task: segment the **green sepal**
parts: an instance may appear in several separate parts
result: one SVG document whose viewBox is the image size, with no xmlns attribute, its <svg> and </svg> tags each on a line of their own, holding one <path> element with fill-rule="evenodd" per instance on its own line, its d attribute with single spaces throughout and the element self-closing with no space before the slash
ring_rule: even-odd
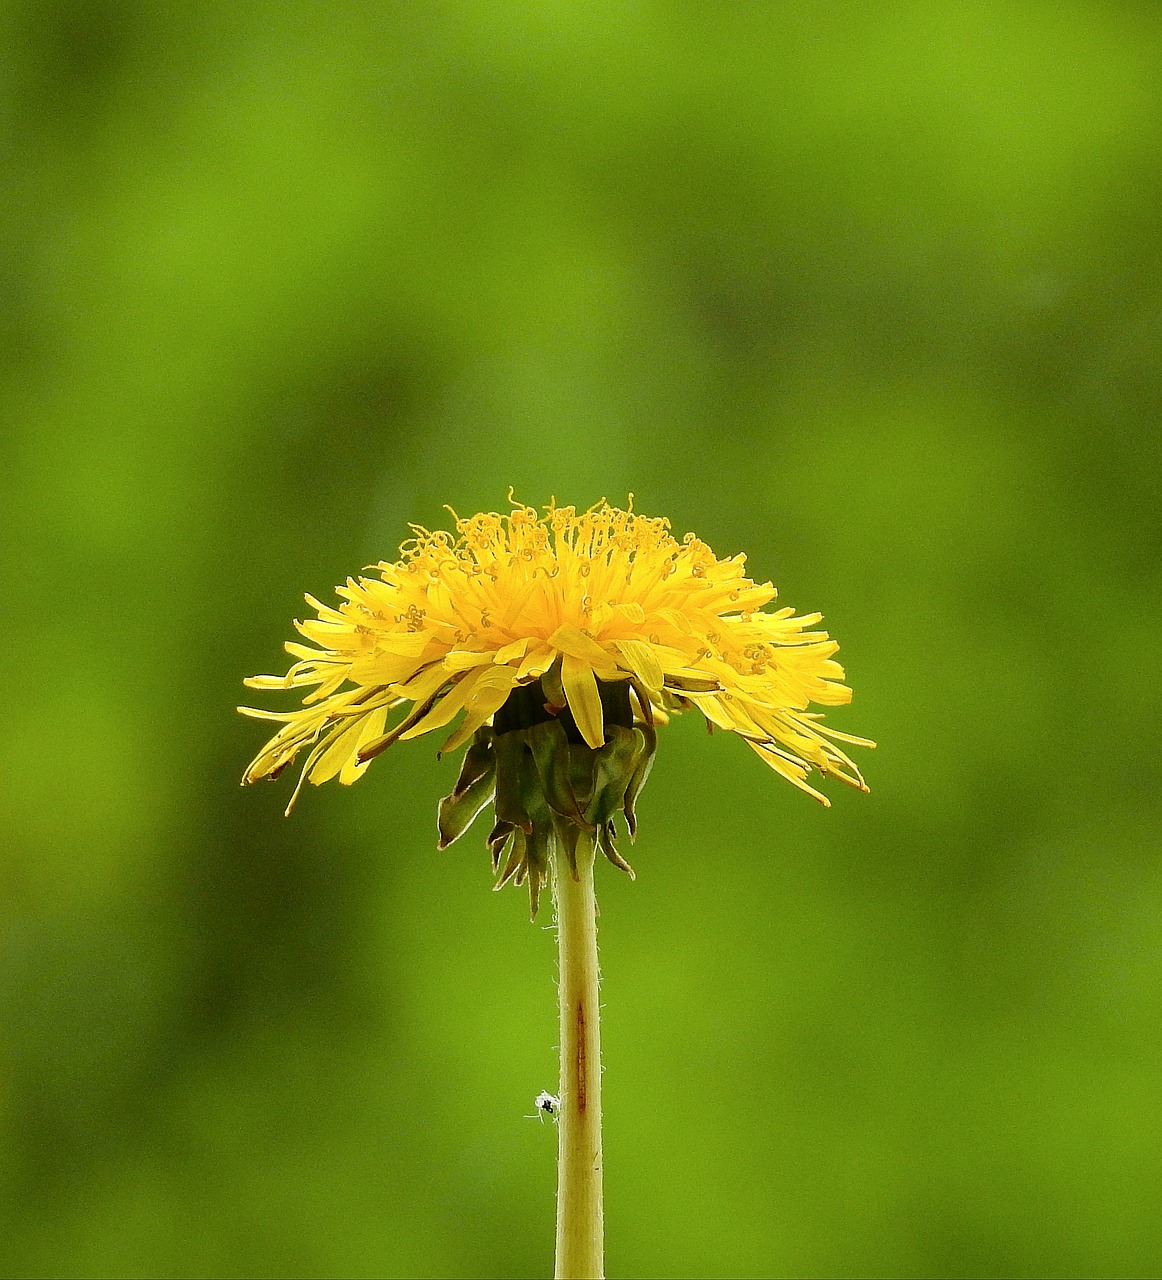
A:
<svg viewBox="0 0 1162 1280">
<path fill-rule="evenodd" d="M 495 756 L 496 778 L 495 812 L 497 820 L 509 823 L 528 834 L 532 829 L 532 821 L 526 805 L 527 781 L 524 775 L 532 770 L 526 767 L 526 747 L 524 731 L 514 730 L 496 736 L 493 746 Z"/>
<path fill-rule="evenodd" d="M 588 832 L 574 824 L 557 816 L 555 819 L 556 833 L 560 848 L 565 855 L 572 877 L 578 880 L 577 859 L 577 846 L 579 840 L 590 838 Z"/>
<path fill-rule="evenodd" d="M 464 756 L 460 773 L 452 793 L 455 798 L 465 792 L 484 776 L 493 773 L 495 769 L 495 758 L 492 745 L 493 737 L 492 728 L 483 725 L 476 733 Z"/>
<path fill-rule="evenodd" d="M 486 841 L 492 857 L 492 867 L 494 874 L 498 871 L 505 848 L 512 836 L 515 829 L 512 824 L 501 821 L 497 821 Z"/>
<path fill-rule="evenodd" d="M 538 874 L 529 876 L 530 918 L 530 922 L 535 922 L 539 907 L 539 900 L 546 878 Z"/>
<path fill-rule="evenodd" d="M 511 833 L 512 839 L 512 845 L 508 857 L 497 881 L 494 886 L 494 890 L 498 891 L 512 879 L 518 886 L 522 881 L 525 862 L 527 835 L 519 826 Z"/>
<path fill-rule="evenodd" d="M 558 814 L 580 825 L 587 824 L 571 785 L 569 744 L 560 719 L 554 718 L 534 725 L 527 730 L 527 738 L 543 791 L 544 799 L 550 808 Z"/>
<path fill-rule="evenodd" d="M 441 799 L 438 810 L 439 850 L 445 849 L 465 832 L 485 806 L 492 800 L 495 789 L 495 759 L 492 749 L 490 729 L 484 728 L 478 732 L 474 741 L 465 754 L 459 777 L 451 794 Z"/>
<path fill-rule="evenodd" d="M 592 857 L 598 847 L 610 862 L 633 878 L 634 870 L 619 852 L 613 816 L 621 809 L 632 839 L 636 833 L 635 803 L 648 776 L 657 743 L 650 698 L 633 680 L 598 681 L 607 741 L 596 751 L 577 738 L 561 680 L 561 659 L 541 677 L 515 689 L 491 725 L 478 730 L 464 757 L 455 788 L 439 805 L 440 848 L 460 837 L 492 797 L 496 821 L 487 839 L 497 886 L 528 883 L 530 916 L 535 919 L 542 890 L 551 878 L 553 857 L 560 854 L 562 872 L 577 877 L 580 856 Z M 675 708 L 686 700 L 681 689 L 672 688 L 661 693 L 662 704 Z"/>
<path fill-rule="evenodd" d="M 636 800 L 647 780 L 652 766 L 657 745 L 657 733 L 652 724 L 641 723 L 635 726 L 634 732 L 642 738 L 633 772 L 626 789 L 623 805 L 623 811 L 631 841 L 636 838 L 637 825 L 635 809 Z"/>
<path fill-rule="evenodd" d="M 440 799 L 438 810 L 438 826 L 439 834 L 438 849 L 443 850 L 460 837 L 468 829 L 479 814 L 493 798 L 495 791 L 495 775 L 493 770 L 488 771 L 469 785 L 464 791 Z"/>
<path fill-rule="evenodd" d="M 616 835 L 613 821 L 611 820 L 598 829 L 598 844 L 602 852 L 612 864 L 629 875 L 631 880 L 636 879 L 636 874 L 633 868 L 621 855 L 616 847 Z"/>
<path fill-rule="evenodd" d="M 541 888 L 547 882 L 552 842 L 555 836 L 551 815 L 546 815 L 545 820 L 534 822 L 533 831 L 526 844 L 525 857 L 530 899 L 530 919 L 535 919 L 537 913 Z"/>
<path fill-rule="evenodd" d="M 593 793 L 595 769 L 595 752 L 585 744 L 575 744 L 571 743 L 569 747 L 569 771 L 570 785 L 583 810 L 588 805 Z"/>
<path fill-rule="evenodd" d="M 606 744 L 594 752 L 594 777 L 592 795 L 585 809 L 585 817 L 589 823 L 598 826 L 607 822 L 622 804 L 633 770 L 635 759 L 641 740 L 636 731 L 619 725 L 606 725 Z"/>
</svg>

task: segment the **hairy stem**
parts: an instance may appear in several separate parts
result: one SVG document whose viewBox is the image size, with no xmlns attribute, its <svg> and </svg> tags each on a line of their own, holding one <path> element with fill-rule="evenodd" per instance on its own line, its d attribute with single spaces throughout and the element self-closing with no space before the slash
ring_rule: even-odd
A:
<svg viewBox="0 0 1162 1280">
<path fill-rule="evenodd" d="M 564 851 L 558 848 L 553 865 L 560 962 L 560 1086 L 558 1191 L 555 1280 L 599 1280 L 603 1275 L 603 1243 L 601 1094 L 596 907 L 593 876 L 595 850 L 591 840 L 580 833 L 576 849 L 576 876 Z"/>
</svg>

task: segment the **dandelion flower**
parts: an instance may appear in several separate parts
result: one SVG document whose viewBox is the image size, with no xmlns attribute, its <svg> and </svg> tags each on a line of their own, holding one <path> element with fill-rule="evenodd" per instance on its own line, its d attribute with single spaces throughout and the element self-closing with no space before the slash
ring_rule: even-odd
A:
<svg viewBox="0 0 1162 1280">
<path fill-rule="evenodd" d="M 296 662 L 284 676 L 259 675 L 244 682 L 255 690 L 309 689 L 300 708 L 285 713 L 240 707 L 244 714 L 283 724 L 245 771 L 244 783 L 277 776 L 307 750 L 288 813 L 304 781 L 353 783 L 387 746 L 441 730 L 463 717 L 439 747 L 445 753 L 472 741 L 457 787 L 440 808 L 440 847 L 457 838 L 493 799 L 498 820 L 488 841 L 503 879 L 529 880 L 533 903 L 545 876 L 549 838 L 570 825 L 588 829 L 611 860 L 628 870 L 615 848 L 612 815 L 619 807 L 634 835 L 634 804 L 657 746 L 655 728 L 679 710 L 696 708 L 711 725 L 738 735 L 778 774 L 825 805 L 831 802 L 808 781 L 813 772 L 867 790 L 857 767 L 838 744 L 874 745 L 826 726 L 811 707 L 847 704 L 851 696 L 818 613 L 797 616 L 790 607 L 768 612 L 777 590 L 745 576 L 745 555 L 722 559 L 691 533 L 676 541 L 667 522 L 601 503 L 584 512 L 551 504 L 542 518 L 528 506 L 456 520 L 456 535 L 415 527 L 397 562 L 375 565 L 379 577 L 347 579 L 337 609 L 306 596 L 318 616 L 294 625 L 310 644 L 286 643 Z"/>
<path fill-rule="evenodd" d="M 867 790 L 857 767 L 839 745 L 874 745 L 824 725 L 818 708 L 850 701 L 830 636 L 816 628 L 821 615 L 769 609 L 776 588 L 747 578 L 743 554 L 722 560 L 692 534 L 676 541 L 667 522 L 601 503 L 583 512 L 551 504 L 542 518 L 528 506 L 456 520 L 455 534 L 416 527 L 396 562 L 375 565 L 378 576 L 348 579 L 336 608 L 305 597 L 318 616 L 295 624 L 309 644 L 287 643 L 295 662 L 284 676 L 252 676 L 245 684 L 262 691 L 306 689 L 300 708 L 282 713 L 241 707 L 245 714 L 282 724 L 245 771 L 244 783 L 277 776 L 306 751 L 288 813 L 305 781 L 353 783 L 390 744 L 445 730 L 441 754 L 468 744 L 457 783 L 438 808 L 439 847 L 450 845 L 491 802 L 495 821 L 488 838 L 498 885 L 527 882 L 534 917 L 542 886 L 553 881 L 560 956 L 560 1078 L 557 1277 L 602 1275 L 602 1228 L 599 1010 L 593 866 L 596 850 L 633 875 L 617 847 L 613 815 L 621 811 L 632 839 L 636 831 L 635 803 L 654 759 L 658 727 L 682 710 L 697 710 L 711 726 L 739 735 L 772 770 L 825 805 L 830 801 L 809 781 L 815 774 Z"/>
</svg>

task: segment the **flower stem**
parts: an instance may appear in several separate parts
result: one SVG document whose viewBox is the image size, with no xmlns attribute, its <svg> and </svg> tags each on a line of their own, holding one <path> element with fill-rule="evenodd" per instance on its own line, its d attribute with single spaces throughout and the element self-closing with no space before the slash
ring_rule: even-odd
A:
<svg viewBox="0 0 1162 1280">
<path fill-rule="evenodd" d="M 602 1189 L 601 1094 L 596 907 L 593 876 L 595 851 L 592 839 L 579 832 L 576 849 L 576 875 L 572 872 L 566 852 L 558 847 L 555 855 L 554 876 L 560 967 L 560 1086 L 558 1191 L 555 1280 L 599 1280 L 603 1275 L 603 1218 Z"/>
</svg>

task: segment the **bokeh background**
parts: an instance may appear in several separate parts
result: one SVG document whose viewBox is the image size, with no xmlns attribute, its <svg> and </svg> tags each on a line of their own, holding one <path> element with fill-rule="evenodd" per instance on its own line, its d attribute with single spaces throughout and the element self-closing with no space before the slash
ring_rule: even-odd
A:
<svg viewBox="0 0 1162 1280">
<path fill-rule="evenodd" d="M 423 741 L 387 754 L 355 788 L 309 788 L 292 820 L 281 817 L 291 781 L 240 791 L 238 778 L 265 729 L 234 714 L 243 675 L 277 668 L 303 600 L 397 549 L 408 525 L 520 501 L 634 501 L 777 581 L 783 603 L 825 612 L 856 695 L 831 723 L 877 739 L 866 797 L 838 787 L 826 812 L 688 715 L 668 729 L 641 810 L 635 885 L 602 866 L 608 1264 L 610 1275 L 1155 1275 L 1162 1262 L 1162 874 L 1159 867 L 1159 414 L 1162 407 L 1162 29 L 1156 4 L 811 0 L 691 3 L 150 3 L 146 0 L 9 0 L 0 11 L 0 608 L 6 710 L 0 744 L 0 1269 L 12 1275 L 535 1276 L 551 1267 L 556 1134 L 526 1116 L 555 1077 L 554 937 L 517 891 L 492 895 L 482 831 L 438 855 L 433 810 L 456 772 Z"/>
</svg>

